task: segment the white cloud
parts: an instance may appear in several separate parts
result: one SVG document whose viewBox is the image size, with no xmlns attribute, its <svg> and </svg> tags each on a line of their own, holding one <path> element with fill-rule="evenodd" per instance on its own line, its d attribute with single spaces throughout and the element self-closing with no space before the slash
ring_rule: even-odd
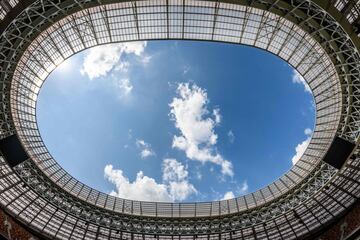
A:
<svg viewBox="0 0 360 240">
<path fill-rule="evenodd" d="M 235 139 L 235 136 L 233 132 L 232 131 L 231 129 L 230 131 L 228 131 L 227 135 L 230 143 L 234 143 Z"/>
<path fill-rule="evenodd" d="M 174 159 L 164 159 L 163 164 L 163 180 L 166 181 L 181 181 L 187 178 L 188 176 L 188 172 L 184 165 Z"/>
<path fill-rule="evenodd" d="M 248 184 L 246 179 L 240 186 L 238 189 L 238 194 L 241 194 L 239 195 L 246 193 L 248 190 Z"/>
<path fill-rule="evenodd" d="M 58 70 L 56 71 L 67 72 L 72 69 L 76 65 L 72 59 L 73 58 L 68 58 L 66 59 L 58 65 L 56 69 Z M 58 59 L 58 60 L 62 61 L 59 59 Z"/>
<path fill-rule="evenodd" d="M 183 75 L 187 74 L 190 70 L 190 66 L 189 65 L 185 65 L 184 67 L 183 65 Z"/>
<path fill-rule="evenodd" d="M 128 129 L 128 139 L 132 139 L 133 136 L 132 133 L 133 132 L 132 129 Z"/>
<path fill-rule="evenodd" d="M 130 81 L 128 80 L 130 79 L 125 78 L 118 81 L 118 87 L 120 91 L 120 95 L 122 96 L 126 96 L 126 95 L 130 94 L 133 88 L 133 87 Z"/>
<path fill-rule="evenodd" d="M 99 46 L 91 48 L 85 58 L 80 72 L 84 75 L 86 74 L 91 79 L 97 78 L 105 75 L 115 67 L 117 71 L 118 70 L 122 70 L 126 71 L 130 63 L 121 60 L 122 54 L 134 54 L 138 56 L 142 56 L 147 43 L 145 42 L 128 42 L 124 43 L 120 43 L 104 45 Z"/>
<path fill-rule="evenodd" d="M 235 196 L 233 192 L 231 191 L 227 191 L 229 192 L 226 192 L 221 200 L 226 200 L 235 198 Z"/>
<path fill-rule="evenodd" d="M 213 110 L 213 114 L 215 118 L 215 123 L 218 124 L 222 121 L 221 120 L 220 109 L 217 108 Z"/>
<path fill-rule="evenodd" d="M 104 169 L 104 177 L 116 186 L 116 191 L 111 191 L 111 195 L 127 199 L 147 201 L 182 201 L 192 194 L 196 194 L 197 191 L 193 185 L 187 180 L 188 173 L 185 167 L 174 159 L 165 159 L 163 162 L 163 183 L 158 183 L 152 178 L 144 175 L 142 171 L 138 172 L 135 180 L 132 182 L 126 177 L 125 177 L 121 169 L 114 169 L 112 165 L 106 165 Z"/>
<path fill-rule="evenodd" d="M 131 42 L 119 43 L 122 44 L 122 49 L 123 49 L 125 53 L 129 54 L 132 53 L 138 56 L 141 56 L 144 51 L 145 47 L 146 47 L 147 43 L 146 41 L 138 41 L 134 42 Z"/>
<path fill-rule="evenodd" d="M 304 87 L 305 92 L 307 92 L 311 93 L 311 90 L 309 86 L 303 77 L 294 69 L 293 71 L 292 80 L 293 83 L 302 84 Z"/>
<path fill-rule="evenodd" d="M 209 116 L 209 112 L 207 108 L 208 100 L 206 91 L 202 89 L 195 84 L 191 86 L 187 83 L 178 84 L 177 92 L 179 97 L 174 97 L 172 101 L 169 105 L 171 109 L 170 112 L 171 119 L 175 121 L 175 126 L 180 130 L 181 134 L 180 136 L 174 136 L 172 147 L 185 151 L 187 157 L 190 159 L 199 161 L 203 163 L 207 162 L 211 162 L 221 166 L 221 170 L 224 175 L 233 176 L 232 163 L 225 159 L 217 152 L 214 146 L 217 142 L 218 136 L 215 134 L 214 129 L 215 125 L 219 123 L 221 118 L 218 108 L 213 110 L 214 119 Z"/>
<path fill-rule="evenodd" d="M 127 61 L 120 61 L 114 68 L 114 70 L 126 73 L 126 71 L 127 73 L 130 66 L 130 63 Z"/>
<path fill-rule="evenodd" d="M 147 158 L 147 157 L 155 155 L 155 152 L 151 149 L 151 145 L 150 144 L 145 142 L 145 141 L 141 139 L 137 139 L 136 141 L 136 145 L 140 151 L 140 155 L 142 159 Z"/>
<path fill-rule="evenodd" d="M 311 135 L 312 134 L 312 130 L 310 128 L 306 128 L 304 131 L 305 135 Z"/>
<path fill-rule="evenodd" d="M 112 191 L 110 194 L 118 197 L 135 200 L 158 201 L 171 201 L 172 199 L 168 191 L 168 187 L 164 184 L 157 183 L 154 179 L 144 175 L 142 171 L 138 172 L 135 181 L 130 182 L 128 178 L 124 176 L 122 170 L 118 169 L 113 169 L 113 165 L 106 165 L 104 171 L 105 178 L 115 185 L 117 191 Z"/>
<path fill-rule="evenodd" d="M 145 55 L 147 56 L 143 56 L 141 60 L 141 62 L 145 65 L 149 63 L 152 57 L 153 56 Z"/>
<path fill-rule="evenodd" d="M 188 177 L 188 172 L 184 165 L 174 159 L 164 159 L 163 164 L 163 181 L 167 183 L 168 183 L 170 196 L 174 199 L 180 200 L 181 201 L 185 199 L 190 195 L 194 193 L 197 193 L 197 191 L 193 185 L 189 183 L 187 179 Z"/>
<path fill-rule="evenodd" d="M 153 155 L 155 154 L 149 149 L 143 149 L 141 152 L 141 156 L 143 159 Z"/>
<path fill-rule="evenodd" d="M 243 181 L 238 187 L 237 185 L 236 192 L 238 195 L 242 195 L 248 192 L 248 187 L 249 189 L 248 184 L 246 179 L 245 181 Z M 221 199 L 222 200 L 226 200 L 230 199 L 235 198 L 235 195 L 233 191 L 229 191 L 225 193 Z"/>
<path fill-rule="evenodd" d="M 310 142 L 311 138 L 312 130 L 310 128 L 306 128 L 304 131 L 304 133 L 307 137 L 307 138 L 296 146 L 295 151 L 296 152 L 295 154 L 292 158 L 292 163 L 295 164 L 301 157 L 305 151 Z"/>
<path fill-rule="evenodd" d="M 181 181 L 179 182 L 171 182 L 167 183 L 169 184 L 170 197 L 171 195 L 172 199 L 182 201 L 184 200 L 190 195 L 197 192 L 194 186 L 187 181 Z"/>
</svg>

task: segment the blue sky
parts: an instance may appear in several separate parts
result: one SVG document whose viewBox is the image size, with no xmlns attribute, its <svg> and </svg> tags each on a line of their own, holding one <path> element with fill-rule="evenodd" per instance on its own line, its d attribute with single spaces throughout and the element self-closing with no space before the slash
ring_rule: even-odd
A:
<svg viewBox="0 0 360 240">
<path fill-rule="evenodd" d="M 184 41 L 151 41 L 105 45 L 86 50 L 70 58 L 52 73 L 42 87 L 38 101 L 37 116 L 41 135 L 50 152 L 64 169 L 81 181 L 101 191 L 120 197 L 141 200 L 164 201 L 207 201 L 233 197 L 254 191 L 270 183 L 285 173 L 300 156 L 309 142 L 314 122 L 314 110 L 312 96 L 303 79 L 287 63 L 267 52 L 246 46 L 219 43 Z"/>
</svg>

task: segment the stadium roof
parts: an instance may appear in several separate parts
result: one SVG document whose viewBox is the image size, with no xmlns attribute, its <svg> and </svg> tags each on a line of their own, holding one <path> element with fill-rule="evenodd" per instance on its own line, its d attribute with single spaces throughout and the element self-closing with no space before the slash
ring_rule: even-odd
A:
<svg viewBox="0 0 360 240">
<path fill-rule="evenodd" d="M 0 5 L 0 87 L 1 100 L 0 109 L 0 151 L 0 205 L 10 214 L 40 234 L 49 238 L 68 239 L 173 239 L 226 239 L 292 239 L 309 236 L 329 224 L 352 205 L 360 197 L 360 161 L 358 154 L 360 107 L 360 63 L 358 29 L 360 20 L 358 8 L 360 4 L 355 1 L 326 1 L 266 0 L 240 1 L 160 0 L 134 1 L 53 1 L 47 0 L 27 1 L 1 0 Z M 279 179 L 260 190 L 234 199 L 210 202 L 184 203 L 168 203 L 135 201 L 113 197 L 84 185 L 66 172 L 49 153 L 40 135 L 36 120 L 36 105 L 38 93 L 47 76 L 64 60 L 85 49 L 102 44 L 117 42 L 160 39 L 184 39 L 214 41 L 250 45 L 270 52 L 286 61 L 302 75 L 311 88 L 316 106 L 316 122 L 312 138 L 305 152 L 298 162 Z"/>
</svg>

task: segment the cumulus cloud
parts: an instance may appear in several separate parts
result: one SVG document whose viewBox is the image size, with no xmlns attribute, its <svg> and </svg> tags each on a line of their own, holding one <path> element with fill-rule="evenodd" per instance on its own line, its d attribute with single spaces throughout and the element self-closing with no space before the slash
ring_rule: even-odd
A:
<svg viewBox="0 0 360 240">
<path fill-rule="evenodd" d="M 190 195 L 193 193 L 197 193 L 197 192 L 194 186 L 188 182 L 186 181 L 183 181 L 179 182 L 169 182 L 169 191 L 170 195 L 173 200 L 183 201 L 184 200 Z"/>
<path fill-rule="evenodd" d="M 106 165 L 104 169 L 104 175 L 106 179 L 115 185 L 116 190 L 111 191 L 111 195 L 127 199 L 147 201 L 182 201 L 192 194 L 196 194 L 197 191 L 193 185 L 188 180 L 188 173 L 185 167 L 174 159 L 165 159 L 163 162 L 163 183 L 157 183 L 155 179 L 144 175 L 142 171 L 138 172 L 135 180 L 131 182 L 123 173 L 122 169 L 114 169 L 112 165 Z"/>
<path fill-rule="evenodd" d="M 193 185 L 188 182 L 188 172 L 184 165 L 174 159 L 164 159 L 163 164 L 163 181 L 167 183 L 169 187 L 169 192 L 173 199 L 176 199 L 181 201 L 185 199 L 190 195 L 194 193 L 197 193 L 197 191 Z"/>
<path fill-rule="evenodd" d="M 163 162 L 163 180 L 166 181 L 180 181 L 185 180 L 188 176 L 188 172 L 184 165 L 174 159 L 165 159 Z"/>
<path fill-rule="evenodd" d="M 235 196 L 233 192 L 231 191 L 227 191 L 229 192 L 226 192 L 221 200 L 226 200 L 235 198 Z"/>
<path fill-rule="evenodd" d="M 142 56 L 147 43 L 145 42 L 127 42 L 125 43 L 120 43 L 104 45 L 91 48 L 88 53 L 85 57 L 81 71 L 84 76 L 85 74 L 91 79 L 97 78 L 106 75 L 110 71 L 115 68 L 117 70 L 122 70 L 126 71 L 130 63 L 120 60 L 124 54 L 134 54 L 138 56 Z"/>
<path fill-rule="evenodd" d="M 296 152 L 295 154 L 292 158 L 292 163 L 295 164 L 301 157 L 305 151 L 310 142 L 311 138 L 312 130 L 310 128 L 306 128 L 304 131 L 304 133 L 307 137 L 307 138 L 296 146 L 295 151 Z"/>
<path fill-rule="evenodd" d="M 106 179 L 115 185 L 117 191 L 112 191 L 110 194 L 114 196 L 135 200 L 161 201 L 168 201 L 172 200 L 172 199 L 168 192 L 166 185 L 157 183 L 154 179 L 144 175 L 142 171 L 138 172 L 135 181 L 131 182 L 123 173 L 122 169 L 114 169 L 112 165 L 106 165 L 104 169 L 104 174 Z"/>
<path fill-rule="evenodd" d="M 217 142 L 218 137 L 214 130 L 215 125 L 219 124 L 221 120 L 220 112 L 219 109 L 214 109 L 211 116 L 207 107 L 208 102 L 209 102 L 206 91 L 202 89 L 195 84 L 191 86 L 187 83 L 182 83 L 178 85 L 177 91 L 178 97 L 174 97 L 172 101 L 169 105 L 171 109 L 170 112 L 171 119 L 175 122 L 175 126 L 180 130 L 181 134 L 180 136 L 174 136 L 172 146 L 174 148 L 185 151 L 186 155 L 189 159 L 199 161 L 203 163 L 210 162 L 221 166 L 221 170 L 224 175 L 233 176 L 232 163 L 222 157 L 216 150 L 214 146 Z"/>
<path fill-rule="evenodd" d="M 142 159 L 144 159 L 151 156 L 155 155 L 155 152 L 151 149 L 151 145 L 150 144 L 145 142 L 145 141 L 141 139 L 137 139 L 136 141 L 136 145 L 137 147 L 140 151 L 140 155 Z"/>
<path fill-rule="evenodd" d="M 292 78 L 292 82 L 298 84 L 302 84 L 304 87 L 305 92 L 307 92 L 311 93 L 311 90 L 309 86 L 303 77 L 294 69 L 293 72 Z"/>
</svg>

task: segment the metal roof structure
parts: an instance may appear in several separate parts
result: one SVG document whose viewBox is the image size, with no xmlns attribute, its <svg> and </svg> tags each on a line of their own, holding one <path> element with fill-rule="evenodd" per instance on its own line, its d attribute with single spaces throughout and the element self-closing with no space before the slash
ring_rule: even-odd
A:
<svg viewBox="0 0 360 240">
<path fill-rule="evenodd" d="M 331 223 L 360 198 L 360 157 L 359 153 L 360 111 L 360 1 L 342 0 L 333 1 L 311 0 L 147 0 L 140 1 L 89 0 L 0 0 L 0 151 L 0 207 L 44 238 L 67 239 L 297 239 L 311 236 Z M 117 42 L 168 39 L 215 41 L 253 46 L 272 53 L 286 61 L 302 75 L 311 88 L 316 106 L 316 122 L 313 135 L 305 152 L 298 162 L 278 180 L 255 192 L 229 200 L 191 203 L 171 203 L 136 201 L 114 197 L 86 186 L 67 173 L 51 156 L 41 138 L 36 121 L 36 102 L 41 86 L 51 72 L 64 60 L 83 50 L 97 45 Z"/>
</svg>

